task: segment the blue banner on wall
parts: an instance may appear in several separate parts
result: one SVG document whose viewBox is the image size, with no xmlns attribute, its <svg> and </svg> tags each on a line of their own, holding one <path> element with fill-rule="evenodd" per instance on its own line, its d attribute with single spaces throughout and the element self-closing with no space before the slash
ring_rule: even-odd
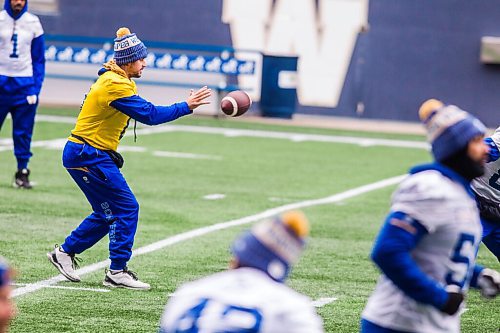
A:
<svg viewBox="0 0 500 333">
<path fill-rule="evenodd" d="M 157 53 L 149 52 L 146 61 L 149 67 L 161 69 L 191 71 L 218 73 L 230 75 L 239 75 L 241 74 L 250 75 L 255 73 L 255 61 L 237 59 L 223 52 L 220 56 L 199 55 L 166 53 Z M 46 61 L 79 63 L 84 64 L 101 64 L 110 60 L 113 58 L 113 51 L 102 48 L 85 48 L 68 46 L 48 45 L 45 52 Z"/>
</svg>

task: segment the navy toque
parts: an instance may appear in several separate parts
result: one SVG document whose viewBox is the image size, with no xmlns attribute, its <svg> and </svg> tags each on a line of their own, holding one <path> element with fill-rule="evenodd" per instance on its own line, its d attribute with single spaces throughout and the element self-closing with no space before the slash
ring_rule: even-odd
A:
<svg viewBox="0 0 500 333">
<path fill-rule="evenodd" d="M 138 60 L 146 58 L 148 54 L 146 46 L 142 42 L 136 35 L 135 33 L 131 33 L 128 28 L 121 28 L 116 32 L 117 37 L 114 41 L 114 59 L 117 64 L 121 65 L 134 62 Z"/>
</svg>

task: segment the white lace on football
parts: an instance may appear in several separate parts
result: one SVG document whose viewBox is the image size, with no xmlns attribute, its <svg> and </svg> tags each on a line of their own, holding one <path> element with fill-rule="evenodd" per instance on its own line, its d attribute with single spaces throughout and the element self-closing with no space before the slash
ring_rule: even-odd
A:
<svg viewBox="0 0 500 333">
<path fill-rule="evenodd" d="M 238 113 L 238 106 L 237 102 L 234 98 L 230 96 L 227 96 L 222 99 L 222 101 L 228 100 L 226 101 L 228 101 L 232 104 L 233 108 L 233 112 L 230 114 L 227 115 L 234 116 Z"/>
</svg>

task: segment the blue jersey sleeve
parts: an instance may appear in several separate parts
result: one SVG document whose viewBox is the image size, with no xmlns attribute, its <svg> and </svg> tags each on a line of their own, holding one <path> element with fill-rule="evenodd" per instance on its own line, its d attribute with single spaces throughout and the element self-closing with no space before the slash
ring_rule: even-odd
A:
<svg viewBox="0 0 500 333">
<path fill-rule="evenodd" d="M 110 105 L 120 111 L 134 119 L 142 123 L 149 125 L 156 125 L 171 121 L 188 114 L 192 113 L 186 102 L 176 103 L 169 106 L 157 106 L 149 102 L 137 95 L 117 99 L 110 103 Z"/>
<path fill-rule="evenodd" d="M 34 94 L 38 95 L 41 89 L 45 74 L 45 54 L 44 35 L 42 35 L 33 39 L 31 45 L 31 54 L 33 70 L 34 88 Z"/>
<path fill-rule="evenodd" d="M 498 147 L 491 137 L 487 137 L 489 138 L 485 138 L 484 141 L 489 148 L 488 161 L 489 162 L 497 161 L 500 156 L 500 152 Z"/>
<path fill-rule="evenodd" d="M 479 288 L 478 283 L 478 278 L 481 272 L 483 271 L 484 267 L 480 265 L 476 265 L 474 268 L 473 273 L 470 284 L 471 287 L 475 288 Z"/>
<path fill-rule="evenodd" d="M 410 255 L 411 250 L 415 247 L 424 235 L 428 233 L 426 229 L 421 223 L 402 212 L 392 212 L 388 216 L 377 238 L 371 255 L 372 259 L 387 277 L 400 289 L 407 295 L 418 302 L 426 304 L 430 304 L 439 309 L 443 307 L 448 297 L 447 292 L 435 281 L 422 272 Z"/>
</svg>

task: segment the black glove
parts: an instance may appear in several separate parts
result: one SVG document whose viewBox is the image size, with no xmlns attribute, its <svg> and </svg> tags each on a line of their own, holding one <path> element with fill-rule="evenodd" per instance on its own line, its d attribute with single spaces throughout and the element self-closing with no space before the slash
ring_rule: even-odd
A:
<svg viewBox="0 0 500 333">
<path fill-rule="evenodd" d="M 440 310 L 445 313 L 449 315 L 453 315 L 456 314 L 460 307 L 460 306 L 464 299 L 464 295 L 460 292 L 454 291 L 447 291 L 448 295 L 448 299 L 444 305 Z"/>
</svg>

